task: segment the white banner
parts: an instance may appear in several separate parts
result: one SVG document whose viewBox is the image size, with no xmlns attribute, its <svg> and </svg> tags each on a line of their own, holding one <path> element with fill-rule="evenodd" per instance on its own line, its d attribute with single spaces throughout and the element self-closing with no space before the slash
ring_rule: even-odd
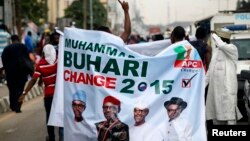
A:
<svg viewBox="0 0 250 141">
<path fill-rule="evenodd" d="M 56 91 L 49 123 L 50 125 L 63 126 L 62 120 L 62 115 L 64 115 L 64 135 L 65 141 L 117 141 L 121 140 L 140 141 L 152 140 L 157 141 L 177 139 L 178 140 L 206 141 L 204 91 L 204 70 L 197 51 L 186 41 L 179 42 L 171 45 L 169 40 L 132 45 L 126 46 L 119 37 L 103 32 L 83 30 L 74 28 L 66 28 L 63 37 L 60 41 L 58 70 L 56 86 Z M 63 102 L 62 92 L 64 96 L 64 103 Z M 64 114 L 62 106 L 64 105 Z"/>
</svg>

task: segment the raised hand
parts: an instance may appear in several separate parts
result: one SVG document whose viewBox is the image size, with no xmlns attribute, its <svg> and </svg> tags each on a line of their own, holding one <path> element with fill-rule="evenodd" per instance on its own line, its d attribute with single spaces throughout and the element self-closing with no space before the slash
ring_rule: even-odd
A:
<svg viewBox="0 0 250 141">
<path fill-rule="evenodd" d="M 129 8 L 128 2 L 123 1 L 122 3 L 120 0 L 117 1 L 121 4 L 121 5 L 124 11 L 124 12 L 128 12 Z"/>
</svg>

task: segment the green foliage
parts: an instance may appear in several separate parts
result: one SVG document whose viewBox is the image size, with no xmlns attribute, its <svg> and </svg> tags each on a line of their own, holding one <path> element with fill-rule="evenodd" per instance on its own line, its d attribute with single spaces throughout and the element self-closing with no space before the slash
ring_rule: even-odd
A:
<svg viewBox="0 0 250 141">
<path fill-rule="evenodd" d="M 237 4 L 237 10 L 245 10 L 250 11 L 250 1 L 246 1 L 244 0 L 242 1 L 238 1 Z"/>
<path fill-rule="evenodd" d="M 83 15 L 83 0 L 76 0 L 78 1 L 74 1 L 66 10 L 65 8 L 65 16 L 66 18 L 70 18 L 74 21 L 76 22 L 76 26 L 79 27 L 83 27 L 84 18 Z M 101 4 L 99 0 L 93 0 L 93 23 L 94 27 L 97 27 L 101 25 L 106 25 L 107 23 L 107 11 L 103 5 Z M 89 0 L 87 0 L 87 8 L 86 12 L 87 16 L 87 27 L 89 30 L 90 26 L 90 15 Z"/>
<path fill-rule="evenodd" d="M 19 4 L 19 9 L 20 7 L 19 11 L 21 12 L 20 15 L 21 17 L 19 18 L 31 20 L 37 24 L 39 23 L 39 19 L 44 18 L 42 19 L 46 19 L 48 8 L 46 4 L 46 0 L 20 0 L 15 4 Z"/>
</svg>

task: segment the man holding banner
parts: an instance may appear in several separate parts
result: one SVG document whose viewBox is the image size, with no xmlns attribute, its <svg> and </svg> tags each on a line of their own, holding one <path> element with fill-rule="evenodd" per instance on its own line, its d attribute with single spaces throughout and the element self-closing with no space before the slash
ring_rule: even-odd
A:
<svg viewBox="0 0 250 141">
<path fill-rule="evenodd" d="M 96 127 L 98 132 L 98 141 L 129 141 L 129 138 L 128 125 L 127 125 L 119 120 L 117 115 L 120 111 L 120 101 L 114 97 L 112 96 L 108 96 L 104 98 L 103 105 L 103 111 L 104 115 L 107 120 L 102 122 L 96 123 Z"/>
</svg>

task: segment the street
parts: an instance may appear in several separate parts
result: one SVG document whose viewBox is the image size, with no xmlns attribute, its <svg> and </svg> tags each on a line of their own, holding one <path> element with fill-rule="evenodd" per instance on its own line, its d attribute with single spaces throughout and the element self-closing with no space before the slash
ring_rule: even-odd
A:
<svg viewBox="0 0 250 141">
<path fill-rule="evenodd" d="M 17 114 L 17 113 L 12 112 L 8 112 L 3 114 L 0 114 L 0 133 L 1 141 L 45 141 L 46 134 L 45 117 L 45 112 L 43 104 L 43 96 L 38 96 L 38 97 L 29 101 L 24 103 L 22 107 L 22 113 Z"/>
</svg>

